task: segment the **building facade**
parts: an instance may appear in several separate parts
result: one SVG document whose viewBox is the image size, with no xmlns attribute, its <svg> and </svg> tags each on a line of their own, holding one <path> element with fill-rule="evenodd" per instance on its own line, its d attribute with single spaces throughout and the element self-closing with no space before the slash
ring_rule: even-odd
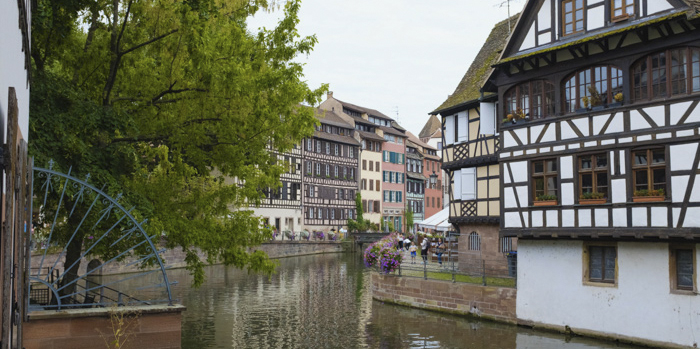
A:
<svg viewBox="0 0 700 349">
<path fill-rule="evenodd" d="M 670 343 L 691 347 L 698 346 L 695 332 L 700 321 L 697 279 L 700 227 L 700 136 L 700 31 L 699 4 L 695 1 L 640 0 L 636 1 L 528 1 L 492 77 L 491 91 L 499 93 L 498 120 L 502 120 L 500 161 L 502 186 L 501 236 L 518 238 L 518 282 L 517 315 L 520 320 L 555 328 L 628 339 L 653 345 Z"/>
<path fill-rule="evenodd" d="M 395 231 L 403 231 L 405 224 L 404 216 L 405 210 L 405 187 L 407 178 L 405 172 L 405 151 L 406 136 L 401 132 L 390 127 L 382 127 L 381 129 L 384 133 L 385 142 L 383 150 L 382 167 L 382 193 L 383 197 L 382 206 L 382 218 L 386 229 L 393 227 Z"/>
<path fill-rule="evenodd" d="M 421 149 L 419 145 L 413 142 L 409 139 L 406 140 L 405 152 L 406 172 L 406 202 L 407 210 L 411 211 L 413 215 L 413 222 L 418 222 L 425 219 L 425 190 L 427 179 L 423 174 L 424 168 L 424 157 Z M 407 227 L 407 231 L 413 229 L 413 227 Z"/>
<path fill-rule="evenodd" d="M 301 146 L 297 145 L 293 149 L 286 153 L 280 153 L 272 149 L 270 151 L 276 154 L 277 161 L 287 166 L 288 170 L 280 176 L 281 187 L 274 189 L 268 189 L 265 193 L 265 199 L 262 199 L 258 207 L 251 208 L 254 214 L 263 218 L 266 225 L 274 228 L 277 232 L 290 231 L 299 231 L 303 229 L 302 223 L 302 150 Z M 279 234 L 277 238 L 283 238 Z"/>
<path fill-rule="evenodd" d="M 320 231 L 327 232 L 333 229 L 338 230 L 347 225 L 347 219 L 357 219 L 356 213 L 355 198 L 358 188 L 358 164 L 360 143 L 353 137 L 354 130 L 352 126 L 334 112 L 318 109 L 316 114 L 320 124 L 315 132 L 313 138 L 304 139 L 303 161 L 304 165 L 303 182 L 304 193 L 303 197 L 304 227 L 311 231 Z"/>
<path fill-rule="evenodd" d="M 423 175 L 427 180 L 425 188 L 425 203 L 424 207 L 426 219 L 441 211 L 443 207 L 443 201 L 444 199 L 442 187 L 442 179 L 441 160 L 437 153 L 436 149 L 425 144 L 424 143 L 423 150 L 424 162 L 423 171 Z"/>
<path fill-rule="evenodd" d="M 506 253 L 514 250 L 513 240 L 509 237 L 503 239 L 499 237 L 500 207 L 500 187 L 499 180 L 501 173 L 498 163 L 498 153 L 500 149 L 499 136 L 496 127 L 496 104 L 498 100 L 496 93 L 485 94 L 481 92 L 492 70 L 491 66 L 498 59 L 497 52 L 502 49 L 509 35 L 509 20 L 505 20 L 496 25 L 455 91 L 433 114 L 441 116 L 443 128 L 442 135 L 442 168 L 448 173 L 445 182 L 449 187 L 449 222 L 453 225 L 460 236 L 459 245 L 459 260 L 460 268 L 467 270 L 485 265 L 491 271 L 507 272 L 508 268 Z M 517 17 L 512 17 L 510 21 L 513 26 Z"/>
<path fill-rule="evenodd" d="M 430 114 L 429 118 L 418 136 L 421 142 L 425 143 L 430 147 L 434 149 L 441 167 L 442 158 L 441 160 L 443 143 L 442 132 L 442 121 L 434 114 Z M 446 184 L 445 186 L 440 186 L 442 189 L 442 198 L 440 201 L 442 204 L 437 212 L 446 207 L 449 202 L 449 196 L 448 187 Z M 440 179 L 447 178 L 446 172 L 440 168 L 435 170 Z M 431 216 L 433 214 L 427 214 L 427 217 Z M 431 171 L 428 175 L 432 175 Z M 428 207 L 426 203 L 426 209 Z"/>
</svg>

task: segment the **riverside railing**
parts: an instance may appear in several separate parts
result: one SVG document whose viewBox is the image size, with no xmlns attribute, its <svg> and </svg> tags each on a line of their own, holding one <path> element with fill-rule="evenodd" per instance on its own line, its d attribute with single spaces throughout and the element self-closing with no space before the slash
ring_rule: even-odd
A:
<svg viewBox="0 0 700 349">
<path fill-rule="evenodd" d="M 435 262 L 431 262 L 423 263 L 419 255 L 413 265 L 410 260 L 404 260 L 400 266 L 393 272 L 389 274 L 404 277 L 410 277 L 468 283 L 475 284 L 480 284 L 484 286 L 517 287 L 517 261 L 515 258 L 493 259 L 477 259 L 462 261 L 458 263 L 444 262 L 442 266 Z M 378 268 L 375 269 L 380 272 Z"/>
</svg>

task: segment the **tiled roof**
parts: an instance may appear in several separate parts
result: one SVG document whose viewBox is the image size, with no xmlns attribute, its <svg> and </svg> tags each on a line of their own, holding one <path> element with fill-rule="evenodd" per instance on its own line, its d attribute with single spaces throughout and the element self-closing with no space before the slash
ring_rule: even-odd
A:
<svg viewBox="0 0 700 349">
<path fill-rule="evenodd" d="M 373 132 L 362 131 L 356 130 L 362 138 L 371 140 L 385 142 L 383 141 L 387 141 L 382 137 Z"/>
<path fill-rule="evenodd" d="M 435 148 L 431 146 L 426 143 L 422 142 L 420 139 L 410 132 L 407 132 L 408 140 L 413 143 L 425 149 L 437 150 Z"/>
<path fill-rule="evenodd" d="M 406 172 L 406 176 L 413 179 L 422 180 L 424 181 L 428 179 L 428 178 L 421 174 L 412 172 Z"/>
<path fill-rule="evenodd" d="M 428 138 L 432 137 L 435 132 L 441 129 L 441 123 L 439 119 L 438 119 L 436 115 L 432 114 L 429 118 L 428 120 L 419 134 L 419 138 Z"/>
<path fill-rule="evenodd" d="M 508 21 L 513 28 L 519 16 L 519 13 L 506 20 L 502 21 L 495 25 L 484 44 L 455 90 L 441 105 L 434 110 L 431 114 L 437 114 L 443 110 L 454 107 L 467 102 L 474 101 L 481 97 L 480 91 L 493 70 L 492 65 L 496 63 L 500 57 L 500 54 L 510 35 Z"/>
<path fill-rule="evenodd" d="M 347 108 L 362 113 L 366 113 L 370 115 L 393 121 L 393 119 L 376 110 L 359 106 L 349 103 L 341 101 L 336 99 L 342 106 Z"/>
<path fill-rule="evenodd" d="M 333 111 L 324 110 L 316 107 L 316 118 L 323 124 L 353 129 L 353 125 L 348 123 L 339 116 Z"/>
<path fill-rule="evenodd" d="M 402 137 L 406 137 L 406 135 L 402 132 L 392 127 L 381 126 L 377 126 L 385 133 L 386 133 L 399 136 Z"/>
<path fill-rule="evenodd" d="M 349 136 L 345 136 L 334 134 L 332 134 L 320 131 L 314 131 L 314 137 L 331 141 L 352 145 L 358 146 L 361 144 L 357 140 Z"/>
</svg>

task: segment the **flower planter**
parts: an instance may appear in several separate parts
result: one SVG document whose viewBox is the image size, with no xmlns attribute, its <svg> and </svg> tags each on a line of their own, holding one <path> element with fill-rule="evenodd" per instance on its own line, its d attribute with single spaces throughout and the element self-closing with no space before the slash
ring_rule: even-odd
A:
<svg viewBox="0 0 700 349">
<path fill-rule="evenodd" d="M 590 109 L 595 112 L 595 111 L 599 111 L 604 109 L 604 106 L 602 105 L 596 105 L 598 106 L 594 106 Z"/>
<path fill-rule="evenodd" d="M 620 107 L 624 104 L 621 102 L 613 102 L 615 103 L 611 103 L 606 106 L 609 108 L 613 108 Z"/>
<path fill-rule="evenodd" d="M 575 112 L 578 113 L 584 113 L 589 111 L 589 109 L 587 108 L 578 108 L 580 109 L 576 109 Z"/>
<path fill-rule="evenodd" d="M 633 198 L 633 202 L 660 202 L 665 200 L 665 196 L 634 196 Z"/>
<path fill-rule="evenodd" d="M 579 204 L 584 205 L 592 205 L 605 204 L 607 201 L 607 199 L 603 198 L 599 199 L 581 199 L 579 200 Z"/>
<path fill-rule="evenodd" d="M 545 200 L 543 201 L 534 201 L 533 206 L 552 206 L 557 205 L 557 201 L 555 200 Z"/>
</svg>

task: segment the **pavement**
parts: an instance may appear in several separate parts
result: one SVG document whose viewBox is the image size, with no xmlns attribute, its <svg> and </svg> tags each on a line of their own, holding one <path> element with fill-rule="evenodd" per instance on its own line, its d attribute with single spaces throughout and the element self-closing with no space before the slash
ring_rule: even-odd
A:
<svg viewBox="0 0 700 349">
<path fill-rule="evenodd" d="M 432 261 L 429 256 L 428 261 L 424 266 L 422 259 L 420 255 L 420 250 L 417 251 L 417 255 L 415 259 L 415 263 L 412 263 L 410 253 L 404 249 L 403 252 L 403 257 L 402 268 L 411 269 L 422 269 L 426 268 L 430 271 L 441 271 L 450 270 L 452 267 L 452 262 L 444 262 L 441 267 L 437 261 Z M 457 262 L 454 265 L 455 269 L 457 266 Z M 431 256 L 432 254 L 430 251 L 429 253 Z"/>
</svg>

